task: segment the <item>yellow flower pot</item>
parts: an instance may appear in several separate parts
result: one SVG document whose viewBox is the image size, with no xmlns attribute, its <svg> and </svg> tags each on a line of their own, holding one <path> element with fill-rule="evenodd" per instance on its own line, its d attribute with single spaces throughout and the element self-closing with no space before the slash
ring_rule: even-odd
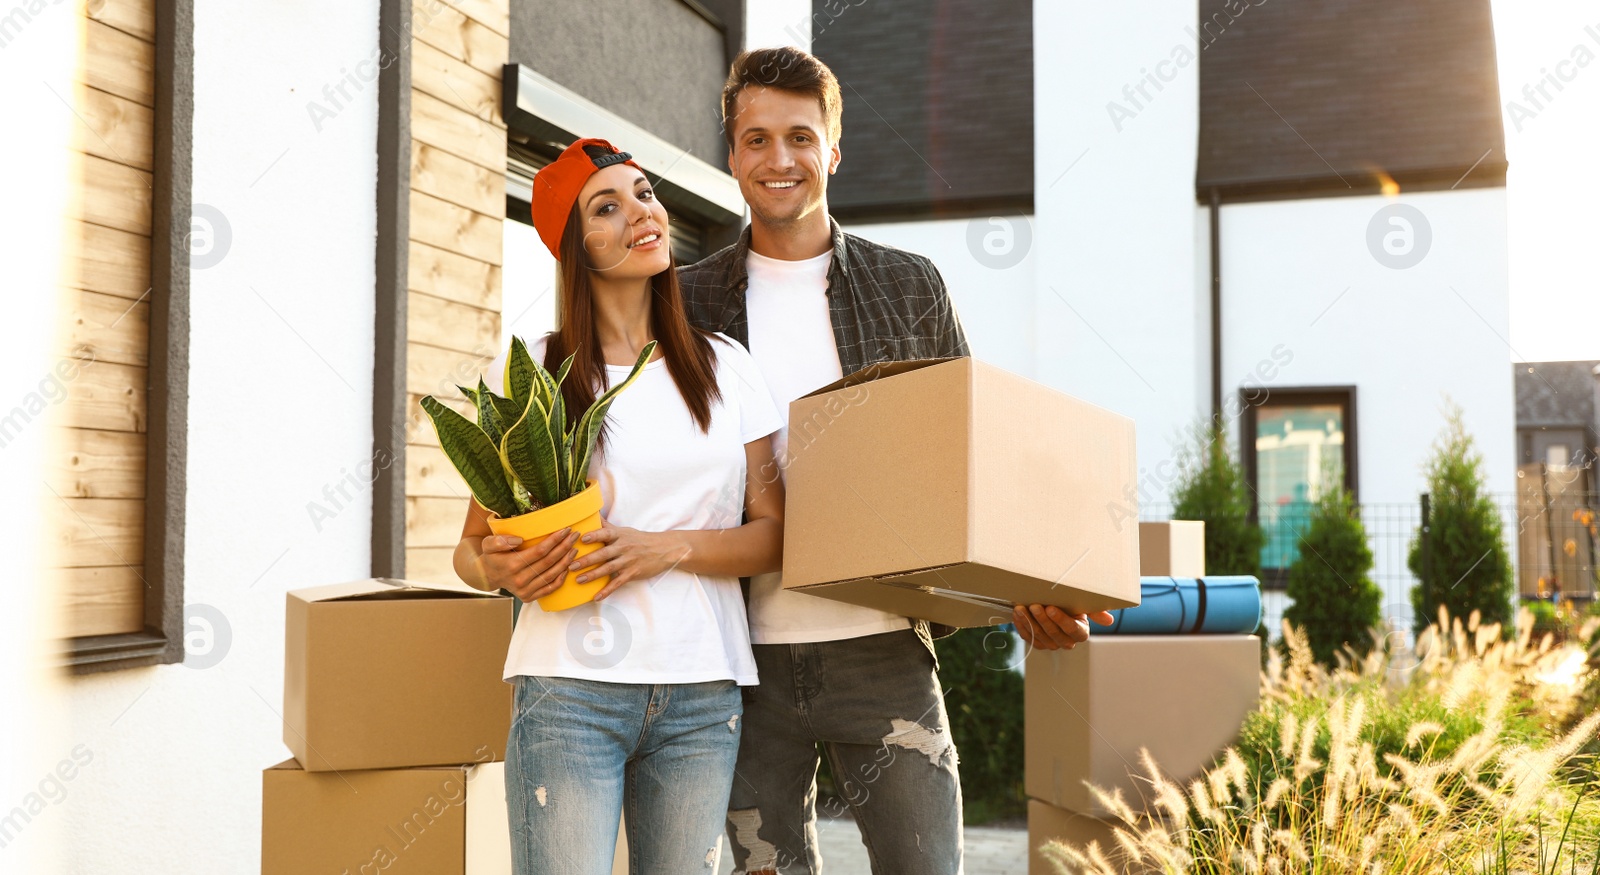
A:
<svg viewBox="0 0 1600 875">
<path fill-rule="evenodd" d="M 491 512 L 488 518 L 489 527 L 496 535 L 512 535 L 524 539 L 518 550 L 531 549 L 551 533 L 570 527 L 581 535 L 601 528 L 602 494 L 597 480 L 587 480 L 587 488 L 578 494 L 548 507 L 509 518 L 501 518 Z M 537 600 L 542 611 L 555 612 L 591 602 L 610 579 L 608 575 L 583 583 L 577 583 L 576 578 L 581 572 L 569 571 L 561 586 L 554 592 Z M 599 543 L 586 543 L 580 540 L 575 547 L 579 558 L 604 546 Z"/>
</svg>

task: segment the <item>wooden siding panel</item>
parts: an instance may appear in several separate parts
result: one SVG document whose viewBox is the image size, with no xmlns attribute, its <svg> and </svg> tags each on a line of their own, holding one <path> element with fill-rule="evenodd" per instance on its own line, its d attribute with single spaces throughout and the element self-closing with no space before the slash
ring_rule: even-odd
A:
<svg viewBox="0 0 1600 875">
<path fill-rule="evenodd" d="M 413 15 L 413 47 L 419 42 L 427 44 L 453 58 L 460 59 L 478 71 L 499 78 L 509 58 L 509 34 L 500 34 L 447 5 L 423 2 L 415 5 Z"/>
<path fill-rule="evenodd" d="M 414 291 L 421 291 L 434 296 L 497 312 L 502 308 L 502 270 L 500 266 L 469 258 L 413 240 L 409 245 L 408 288 Z"/>
<path fill-rule="evenodd" d="M 406 542 L 408 546 L 423 547 L 455 547 L 460 540 L 469 502 L 454 497 L 445 498 L 413 496 L 406 499 Z"/>
<path fill-rule="evenodd" d="M 406 455 L 407 495 L 415 497 L 432 497 L 452 499 L 459 502 L 465 502 L 471 492 L 442 449 L 423 446 L 409 446 Z"/>
<path fill-rule="evenodd" d="M 414 191 L 420 191 L 451 203 L 497 219 L 504 218 L 506 199 L 505 176 L 492 171 L 431 146 L 413 140 L 411 163 L 411 186 Z"/>
<path fill-rule="evenodd" d="M 438 99 L 424 92 L 412 89 L 412 138 L 475 163 L 495 173 L 504 175 L 506 167 L 506 135 L 504 129 L 480 118 L 467 111 Z"/>
<path fill-rule="evenodd" d="M 125 98 L 80 84 L 74 84 L 71 98 L 73 109 L 77 117 L 71 129 L 71 149 L 148 172 L 153 169 L 153 110 Z"/>
<path fill-rule="evenodd" d="M 419 396 L 432 394 L 446 401 L 461 398 L 457 386 L 475 386 L 480 376 L 484 375 L 496 354 L 495 350 L 486 350 L 479 354 L 458 352 L 411 342 L 407 344 L 407 393 Z"/>
<path fill-rule="evenodd" d="M 412 239 L 495 265 L 502 265 L 503 230 L 502 219 L 471 211 L 413 189 L 410 204 L 410 234 Z"/>
<path fill-rule="evenodd" d="M 408 547 L 405 552 L 406 558 L 406 579 L 428 583 L 447 583 L 460 585 L 461 581 L 454 572 L 452 562 L 454 551 L 453 547 Z"/>
<path fill-rule="evenodd" d="M 64 263 L 63 282 L 68 286 L 136 300 L 151 290 L 150 237 L 71 219 L 67 223 L 64 239 L 63 259 Z"/>
<path fill-rule="evenodd" d="M 85 29 L 86 46 L 77 75 L 84 84 L 128 99 L 147 107 L 154 107 L 154 78 L 155 52 L 153 44 L 90 18 Z"/>
<path fill-rule="evenodd" d="M 500 314 L 432 297 L 412 291 L 408 296 L 408 319 L 413 322 L 407 339 L 411 342 L 469 353 L 498 349 L 500 341 Z"/>
<path fill-rule="evenodd" d="M 52 427 L 48 445 L 46 481 L 54 492 L 66 498 L 108 498 L 131 499 L 143 498 L 145 494 L 146 437 L 140 433 Z"/>
<path fill-rule="evenodd" d="M 61 607 L 63 625 L 72 636 L 105 635 L 137 632 L 143 629 L 143 604 L 147 586 L 142 577 L 144 571 L 142 566 L 131 567 L 119 565 L 75 568 L 57 568 L 48 570 L 49 585 Z"/>
<path fill-rule="evenodd" d="M 63 311 L 67 324 L 64 352 L 79 358 L 148 367 L 148 329 L 149 299 L 131 302 L 123 298 L 88 291 L 65 289 L 62 293 Z"/>
<path fill-rule="evenodd" d="M 146 430 L 147 369 L 97 360 L 77 366 L 75 378 L 65 381 L 66 397 L 60 403 L 60 418 L 56 423 L 64 426 L 141 433 Z"/>
<path fill-rule="evenodd" d="M 82 12 L 89 18 L 147 42 L 155 42 L 155 0 L 82 0 Z"/>
<path fill-rule="evenodd" d="M 59 498 L 47 496 L 46 531 L 48 556 L 55 567 L 119 566 L 130 567 L 141 565 L 143 559 L 144 531 L 144 500 Z"/>
<path fill-rule="evenodd" d="M 466 111 L 502 129 L 506 126 L 500 108 L 501 89 L 500 75 L 487 73 L 420 40 L 413 40 L 412 80 L 414 88 Z"/>
<path fill-rule="evenodd" d="M 71 188 L 66 213 L 67 217 L 126 231 L 147 237 L 151 234 L 153 190 L 150 173 L 90 155 L 79 155 L 74 163 L 81 171 L 80 184 Z"/>
</svg>

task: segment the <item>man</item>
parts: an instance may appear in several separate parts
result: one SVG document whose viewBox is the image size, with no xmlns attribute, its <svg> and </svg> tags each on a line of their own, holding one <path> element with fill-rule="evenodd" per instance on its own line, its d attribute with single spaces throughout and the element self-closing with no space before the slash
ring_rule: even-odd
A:
<svg viewBox="0 0 1600 875">
<path fill-rule="evenodd" d="M 746 689 L 741 746 L 727 824 L 737 873 L 814 873 L 821 865 L 815 827 L 816 775 L 820 745 L 860 828 L 876 874 L 953 875 L 962 868 L 961 800 L 956 756 L 939 684 L 929 623 L 782 589 L 779 573 L 751 580 L 748 616 L 761 685 Z M 966 340 L 940 275 L 929 259 L 843 233 L 827 212 L 826 185 L 840 163 L 841 96 L 834 74 L 816 58 L 794 47 L 746 51 L 734 61 L 722 97 L 730 170 L 751 210 L 751 224 L 736 244 L 679 271 L 690 319 L 702 328 L 724 332 L 746 345 L 758 363 L 786 420 L 789 401 L 877 361 L 969 355 Z M 1014 610 L 1019 632 L 1030 646 L 1067 649 L 1088 638 L 1087 618 L 1036 605 Z M 787 428 L 776 434 L 775 458 L 787 459 Z"/>
</svg>

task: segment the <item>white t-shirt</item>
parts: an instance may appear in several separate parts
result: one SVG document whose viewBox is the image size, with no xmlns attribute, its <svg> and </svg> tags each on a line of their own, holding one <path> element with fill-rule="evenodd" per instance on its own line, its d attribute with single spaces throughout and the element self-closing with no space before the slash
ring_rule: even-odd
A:
<svg viewBox="0 0 1600 875">
<path fill-rule="evenodd" d="M 748 285 L 746 296 L 751 352 L 771 391 L 784 423 L 773 438 L 774 456 L 787 471 L 788 403 L 843 376 L 833 332 L 826 289 L 832 251 L 801 261 L 782 261 L 750 252 L 747 263 Z M 837 640 L 900 630 L 911 626 L 906 617 L 782 588 L 781 572 L 753 577 L 750 604 L 750 629 L 754 644 L 787 644 Z"/>
<path fill-rule="evenodd" d="M 607 442 L 593 460 L 588 475 L 600 481 L 603 497 L 602 515 L 609 523 L 647 531 L 724 529 L 741 526 L 746 483 L 745 443 L 770 435 L 782 424 L 763 379 L 746 349 L 719 333 L 712 341 L 722 402 L 713 405 L 710 432 L 700 431 L 662 358 L 647 364 L 637 380 L 615 398 L 607 417 Z M 743 686 L 757 683 L 743 596 L 738 578 L 694 574 L 675 567 L 652 579 L 630 581 L 600 602 L 547 614 L 535 604 L 523 605 L 512 638 L 503 676 L 548 676 L 634 684 L 694 683 L 730 679 Z M 627 378 L 630 367 L 606 365 L 611 386 Z M 489 385 L 503 385 L 503 357 L 490 366 Z M 547 339 L 541 338 L 529 352 L 542 363 Z"/>
</svg>

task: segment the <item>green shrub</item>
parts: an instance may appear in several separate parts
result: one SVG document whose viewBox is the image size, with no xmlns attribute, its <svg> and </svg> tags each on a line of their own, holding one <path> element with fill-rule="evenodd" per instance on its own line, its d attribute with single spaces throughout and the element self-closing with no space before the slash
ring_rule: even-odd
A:
<svg viewBox="0 0 1600 875">
<path fill-rule="evenodd" d="M 945 692 L 945 703 L 958 753 L 965 823 L 976 824 L 1023 814 L 1027 806 L 1023 786 L 1023 677 L 1013 667 L 1023 659 L 1022 644 L 1007 630 L 974 628 L 962 630 L 936 642 L 940 665 L 939 676 Z"/>
<path fill-rule="evenodd" d="M 1447 411 L 1447 424 L 1436 444 L 1426 469 L 1431 505 L 1430 532 L 1425 540 L 1420 529 L 1409 547 L 1408 566 L 1420 582 L 1411 592 L 1417 632 L 1423 630 L 1437 617 L 1439 605 L 1445 605 L 1452 616 L 1466 617 L 1476 610 L 1484 623 L 1499 623 L 1508 635 L 1512 627 L 1513 571 L 1504 542 L 1500 513 L 1483 490 L 1482 460 L 1463 424 L 1461 408 L 1452 404 Z"/>
<path fill-rule="evenodd" d="M 1356 652 L 1364 655 L 1372 645 L 1371 631 L 1381 620 L 1382 592 L 1369 576 L 1374 560 L 1358 510 L 1347 490 L 1340 488 L 1328 490 L 1314 508 L 1307 528 L 1300 533 L 1298 555 L 1288 573 L 1287 594 L 1291 602 L 1283 619 L 1304 630 L 1316 660 L 1325 665 L 1334 666 L 1336 653 L 1347 644 Z"/>
<path fill-rule="evenodd" d="M 1580 747 L 1600 730 L 1600 713 L 1574 700 L 1569 678 L 1559 669 L 1583 654 L 1574 642 L 1555 648 L 1531 642 L 1531 615 L 1521 615 L 1513 638 L 1501 638 L 1493 626 L 1447 619 L 1421 636 L 1415 649 L 1380 647 L 1331 669 L 1316 662 L 1301 630 L 1286 628 L 1287 661 L 1275 659 L 1263 677 L 1261 704 L 1246 720 L 1237 746 L 1226 750 L 1202 776 L 1182 786 L 1172 783 L 1152 761 L 1141 760 L 1149 779 L 1148 807 L 1135 812 L 1120 795 L 1099 797 L 1118 818 L 1139 825 L 1093 847 L 1050 841 L 1039 852 L 1062 875 L 1111 875 L 1132 870 L 1217 875 L 1240 873 L 1491 872 L 1600 873 L 1600 804 L 1595 801 L 1595 766 Z"/>
<path fill-rule="evenodd" d="M 1229 456 L 1225 431 L 1202 426 L 1193 429 L 1191 442 L 1178 453 L 1179 477 L 1173 491 L 1173 519 L 1205 521 L 1206 570 L 1208 574 L 1260 576 L 1264 536 L 1259 526 L 1250 519 L 1250 499 L 1241 466 Z"/>
</svg>

